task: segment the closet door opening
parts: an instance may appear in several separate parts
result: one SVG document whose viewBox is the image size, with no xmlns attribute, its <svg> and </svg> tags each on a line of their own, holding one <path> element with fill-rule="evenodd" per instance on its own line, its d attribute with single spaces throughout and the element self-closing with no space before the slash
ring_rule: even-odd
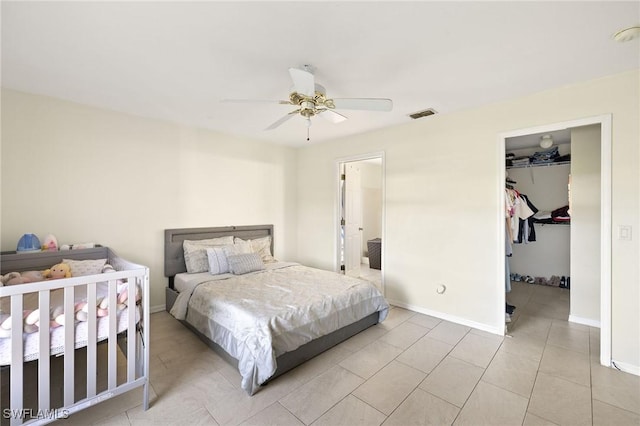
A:
<svg viewBox="0 0 640 426">
<path fill-rule="evenodd" d="M 505 168 L 501 181 L 505 211 L 501 211 L 501 222 L 506 244 L 499 248 L 505 263 L 501 265 L 505 278 L 500 284 L 506 298 L 500 304 L 505 311 L 505 333 L 517 335 L 517 330 L 540 318 L 576 323 L 595 328 L 600 334 L 600 363 L 606 366 L 611 365 L 611 146 L 611 117 L 607 115 L 512 132 L 501 136 L 501 162 L 504 154 Z M 527 219 L 517 218 L 518 226 L 506 220 L 505 213 L 518 197 L 524 208 L 518 212 Z M 510 316 L 509 305 L 515 305 Z"/>
<path fill-rule="evenodd" d="M 523 324 L 517 324 L 520 319 L 525 323 L 529 317 L 541 317 L 564 321 L 568 320 L 570 312 L 571 260 L 571 222 L 569 194 L 572 148 L 570 128 L 543 134 L 534 134 L 506 139 L 506 173 L 505 188 L 506 206 L 511 215 L 508 219 L 509 227 L 507 231 L 510 246 L 506 247 L 508 252 L 505 260 L 510 274 L 506 289 L 505 319 L 508 331 Z"/>
</svg>

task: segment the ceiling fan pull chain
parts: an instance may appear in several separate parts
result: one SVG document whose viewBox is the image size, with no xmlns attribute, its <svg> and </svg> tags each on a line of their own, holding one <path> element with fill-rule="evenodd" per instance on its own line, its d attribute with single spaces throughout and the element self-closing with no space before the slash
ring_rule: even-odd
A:
<svg viewBox="0 0 640 426">
<path fill-rule="evenodd" d="M 310 129 L 311 128 L 307 127 L 307 141 L 308 141 L 310 140 L 309 135 Z"/>
</svg>

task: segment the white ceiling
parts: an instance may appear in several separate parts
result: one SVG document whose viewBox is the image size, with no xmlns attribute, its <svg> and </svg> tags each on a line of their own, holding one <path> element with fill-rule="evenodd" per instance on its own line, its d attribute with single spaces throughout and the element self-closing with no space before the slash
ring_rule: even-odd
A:
<svg viewBox="0 0 640 426">
<path fill-rule="evenodd" d="M 316 81 L 326 87 L 328 97 L 385 97 L 394 100 L 393 112 L 340 111 L 350 119 L 337 125 L 316 117 L 310 129 L 312 143 L 409 122 L 408 114 L 428 108 L 447 113 L 629 70 L 640 67 L 640 40 L 619 44 L 610 37 L 620 29 L 640 23 L 640 2 L 521 2 L 313 2 L 15 2 L 2 1 L 2 85 L 9 88 L 56 97 L 133 114 L 162 119 L 295 146 L 307 143 L 304 119 L 293 118 L 274 131 L 262 130 L 294 108 L 286 105 L 221 103 L 224 98 L 287 99 L 291 83 L 287 68 L 314 65 Z"/>
</svg>

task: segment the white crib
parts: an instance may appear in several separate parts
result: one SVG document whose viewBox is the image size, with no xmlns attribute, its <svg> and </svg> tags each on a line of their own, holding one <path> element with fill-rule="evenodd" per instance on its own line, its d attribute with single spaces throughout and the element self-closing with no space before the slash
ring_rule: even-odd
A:
<svg viewBox="0 0 640 426">
<path fill-rule="evenodd" d="M 92 249 L 18 254 L 1 254 L 0 267 L 3 274 L 14 271 L 41 270 L 60 262 L 63 258 L 80 260 L 105 258 L 114 267 L 115 272 L 0 287 L 0 299 L 14 313 L 24 313 L 26 300 L 36 300 L 40 312 L 51 312 L 53 295 L 61 295 L 65 326 L 51 328 L 48 320 L 40 321 L 37 332 L 26 333 L 23 326 L 23 315 L 10 315 L 11 335 L 1 340 L 0 359 L 11 360 L 2 364 L 1 423 L 13 425 L 27 424 L 31 425 L 46 424 L 138 387 L 142 387 L 144 410 L 149 408 L 149 269 L 122 259 L 106 246 Z M 109 308 L 109 315 L 97 317 L 98 293 L 102 292 L 108 300 L 108 307 L 117 307 L 118 289 L 129 291 L 128 306 L 113 316 L 114 309 Z M 76 322 L 74 309 L 78 293 L 85 297 L 86 291 L 87 318 L 85 322 Z M 2 356 L 2 350 L 10 351 L 10 356 Z"/>
</svg>

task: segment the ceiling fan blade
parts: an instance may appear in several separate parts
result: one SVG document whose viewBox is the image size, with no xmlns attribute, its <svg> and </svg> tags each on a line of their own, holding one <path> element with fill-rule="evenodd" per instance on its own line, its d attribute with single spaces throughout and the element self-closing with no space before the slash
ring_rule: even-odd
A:
<svg viewBox="0 0 640 426">
<path fill-rule="evenodd" d="M 332 99 L 335 109 L 365 110 L 378 111 L 391 111 L 392 107 L 392 99 L 376 98 L 335 98 Z"/>
<path fill-rule="evenodd" d="M 228 103 L 260 103 L 283 104 L 287 104 L 291 105 L 292 103 L 289 101 L 281 100 L 277 100 L 255 99 L 223 99 L 219 102 Z"/>
<path fill-rule="evenodd" d="M 294 68 L 290 68 L 289 71 L 291 77 L 294 84 L 295 90 L 297 93 L 312 97 L 315 95 L 315 86 L 314 75 L 307 71 L 299 69 Z"/>
<path fill-rule="evenodd" d="M 335 111 L 328 109 L 324 109 L 320 111 L 318 115 L 323 118 L 328 120 L 336 124 L 344 121 L 348 119 L 347 117 Z"/>
<path fill-rule="evenodd" d="M 264 129 L 267 130 L 272 130 L 276 128 L 296 115 L 299 111 L 300 110 L 296 110 L 289 113 L 278 120 L 266 128 Z"/>
</svg>

